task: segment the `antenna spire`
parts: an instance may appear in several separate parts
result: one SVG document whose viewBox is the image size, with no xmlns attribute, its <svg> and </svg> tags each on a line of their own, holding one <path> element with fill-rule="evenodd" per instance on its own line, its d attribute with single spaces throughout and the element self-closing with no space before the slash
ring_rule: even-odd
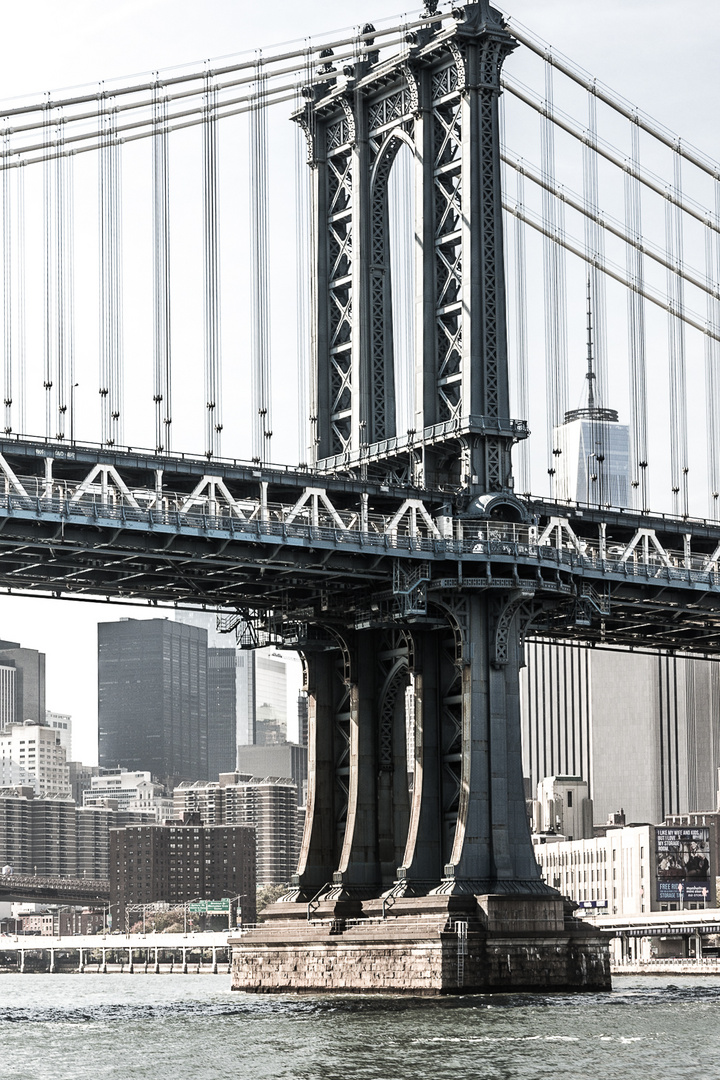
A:
<svg viewBox="0 0 720 1080">
<path fill-rule="evenodd" d="M 596 377 L 593 366 L 593 350 L 591 292 L 591 281 L 589 273 L 587 279 L 587 361 L 588 369 L 586 377 L 588 381 L 588 409 L 592 411 L 595 407 L 595 401 L 594 384 Z"/>
</svg>

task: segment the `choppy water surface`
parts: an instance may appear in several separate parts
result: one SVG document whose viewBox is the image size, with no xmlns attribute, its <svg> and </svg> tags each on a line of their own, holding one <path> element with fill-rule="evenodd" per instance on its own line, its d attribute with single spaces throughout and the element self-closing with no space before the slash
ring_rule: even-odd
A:
<svg viewBox="0 0 720 1080">
<path fill-rule="evenodd" d="M 720 977 L 674 978 L 617 978 L 613 993 L 598 995 L 496 995 L 434 1000 L 365 996 L 301 997 L 260 997 L 230 993 L 225 976 L 59 975 L 0 975 L 0 1076 L 12 1080 L 165 1080 L 246 1080 L 466 1080 L 578 1080 L 585 1077 L 601 1080 L 720 1080 Z"/>
</svg>

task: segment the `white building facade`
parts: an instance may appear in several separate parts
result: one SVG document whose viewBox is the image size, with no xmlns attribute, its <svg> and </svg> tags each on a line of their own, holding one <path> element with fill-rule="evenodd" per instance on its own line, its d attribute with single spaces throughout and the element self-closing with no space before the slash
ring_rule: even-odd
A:
<svg viewBox="0 0 720 1080">
<path fill-rule="evenodd" d="M 609 830 L 605 836 L 590 839 L 566 841 L 561 838 L 556 842 L 537 836 L 533 837 L 536 857 L 545 881 L 578 904 L 595 906 L 612 914 L 636 914 L 652 910 L 652 850 L 654 842 L 654 827 L 649 825 Z"/>
<path fill-rule="evenodd" d="M 44 724 L 27 721 L 22 724 L 12 724 L 4 731 L 0 731 L 0 787 L 26 786 L 31 787 L 36 795 L 52 797 L 56 796 L 69 797 L 71 793 L 70 773 L 67 763 L 65 750 L 61 743 L 58 732 Z"/>
<path fill-rule="evenodd" d="M 554 833 L 562 836 L 569 840 L 588 838 L 593 836 L 593 805 L 588 796 L 588 783 L 579 776 L 558 775 L 543 778 L 537 789 L 537 797 L 533 806 L 533 833 Z"/>
<path fill-rule="evenodd" d="M 46 710 L 45 719 L 47 724 L 51 729 L 55 730 L 66 753 L 66 760 L 69 761 L 73 760 L 72 749 L 72 717 L 68 714 L 63 714 Z"/>
<path fill-rule="evenodd" d="M 662 825 L 643 824 L 607 829 L 604 835 L 573 841 L 537 835 L 533 837 L 535 853 L 544 881 L 582 907 L 598 909 L 612 915 L 637 915 L 649 912 L 714 907 L 717 901 L 718 845 L 718 813 L 710 812 L 693 815 L 669 815 Z"/>
<path fill-rule="evenodd" d="M 127 810 L 131 803 L 137 802 L 141 790 L 147 798 L 148 785 L 165 792 L 160 784 L 153 784 L 150 771 L 129 771 L 118 769 L 116 770 L 104 770 L 99 774 L 91 777 L 89 789 L 83 793 L 83 806 L 101 805 L 107 800 L 111 800 L 117 803 L 118 810 Z"/>
</svg>

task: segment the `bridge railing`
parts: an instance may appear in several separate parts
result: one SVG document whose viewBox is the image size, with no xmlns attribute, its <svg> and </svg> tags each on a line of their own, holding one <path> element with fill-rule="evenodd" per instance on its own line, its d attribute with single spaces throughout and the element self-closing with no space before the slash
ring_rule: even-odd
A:
<svg viewBox="0 0 720 1080">
<path fill-rule="evenodd" d="M 711 555 L 663 548 L 651 529 L 639 529 L 628 542 L 577 537 L 564 519 L 556 519 L 542 531 L 537 525 L 483 521 L 470 523 L 441 515 L 433 518 L 421 500 L 406 499 L 391 515 L 360 506 L 350 509 L 335 506 L 325 489 L 309 486 L 294 502 L 280 503 L 248 498 L 234 498 L 220 477 L 206 477 L 193 493 L 130 487 L 111 468 L 100 479 L 73 480 L 4 475 L 4 493 L 0 487 L 0 508 L 11 514 L 56 515 L 64 519 L 104 520 L 146 528 L 161 527 L 210 533 L 221 532 L 258 538 L 270 537 L 288 541 L 317 541 L 339 546 L 350 544 L 389 551 L 481 556 L 495 560 L 551 562 L 572 568 L 673 582 L 719 587 L 720 546 Z"/>
</svg>

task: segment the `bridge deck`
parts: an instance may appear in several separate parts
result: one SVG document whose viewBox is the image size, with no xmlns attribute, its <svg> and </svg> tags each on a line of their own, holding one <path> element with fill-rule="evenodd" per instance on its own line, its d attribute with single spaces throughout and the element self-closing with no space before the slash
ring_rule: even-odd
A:
<svg viewBox="0 0 720 1080">
<path fill-rule="evenodd" d="M 299 471 L 256 468 L 249 465 L 103 451 L 96 448 L 0 440 L 0 587 L 8 590 L 158 604 L 169 603 L 279 613 L 287 625 L 334 608 L 356 611 L 356 626 L 381 625 L 398 616 L 422 619 L 434 592 L 517 588 L 530 598 L 564 597 L 568 601 L 537 626 L 538 632 L 587 640 L 720 651 L 720 523 L 640 514 L 624 510 L 527 501 L 531 525 L 468 517 L 457 510 L 451 494 L 369 483 Z M 411 599 L 422 593 L 424 603 L 412 609 Z"/>
</svg>

